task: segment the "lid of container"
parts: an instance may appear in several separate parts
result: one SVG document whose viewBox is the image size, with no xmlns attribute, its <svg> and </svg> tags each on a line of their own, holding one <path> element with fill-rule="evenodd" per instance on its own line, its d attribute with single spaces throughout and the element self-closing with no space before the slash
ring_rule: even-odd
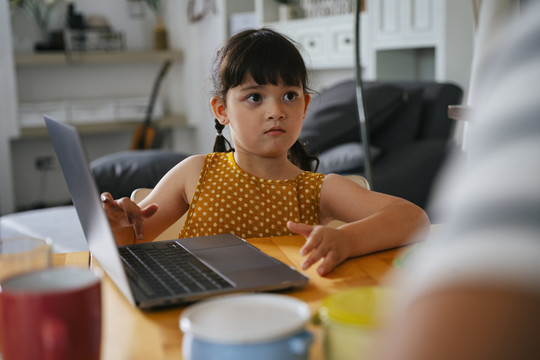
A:
<svg viewBox="0 0 540 360">
<path fill-rule="evenodd" d="M 320 315 L 323 320 L 328 320 L 350 325 L 357 325 L 369 327 L 373 327 L 378 324 L 379 316 L 379 310 L 383 302 L 387 299 L 388 293 L 388 289 L 381 287 L 362 287 L 340 292 L 329 296 L 324 299 L 320 311 Z"/>
<path fill-rule="evenodd" d="M 288 296 L 275 294 L 245 294 L 241 295 L 229 295 L 204 301 L 188 307 L 182 314 L 180 318 L 180 328 L 185 334 L 190 334 L 199 339 L 219 343 L 245 344 L 270 341 L 289 336 L 303 329 L 310 316 L 310 310 L 306 303 Z"/>
</svg>

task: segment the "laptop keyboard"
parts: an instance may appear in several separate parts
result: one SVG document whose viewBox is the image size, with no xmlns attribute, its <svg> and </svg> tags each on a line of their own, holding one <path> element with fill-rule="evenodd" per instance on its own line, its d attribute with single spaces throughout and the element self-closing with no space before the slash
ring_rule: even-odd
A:
<svg viewBox="0 0 540 360">
<path fill-rule="evenodd" d="M 181 246 L 175 242 L 169 242 L 163 243 L 152 243 L 153 247 L 121 247 L 119 250 L 127 275 L 136 282 L 146 295 L 150 297 L 161 297 L 171 295 L 196 293 L 233 287 L 230 283 L 220 275 L 200 261 Z"/>
</svg>

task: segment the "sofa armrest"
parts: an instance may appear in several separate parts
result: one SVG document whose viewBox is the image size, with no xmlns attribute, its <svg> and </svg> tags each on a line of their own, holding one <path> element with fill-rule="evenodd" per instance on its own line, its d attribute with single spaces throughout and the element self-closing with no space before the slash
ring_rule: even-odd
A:
<svg viewBox="0 0 540 360">
<path fill-rule="evenodd" d="M 129 197 L 134 189 L 141 188 L 153 188 L 165 174 L 177 164 L 186 158 L 189 155 L 167 150 L 163 150 L 147 150 L 119 152 L 104 156 L 93 161 L 90 165 L 99 191 L 102 192 L 107 191 L 111 193 L 114 198 Z"/>
<path fill-rule="evenodd" d="M 439 170 L 444 162 L 449 150 L 449 146 L 447 141 L 438 139 L 414 141 L 413 142 L 387 153 L 383 154 L 373 166 L 373 178 L 375 190 L 381 192 L 401 197 L 410 201 L 425 209 L 429 201 L 429 196 Z"/>
</svg>

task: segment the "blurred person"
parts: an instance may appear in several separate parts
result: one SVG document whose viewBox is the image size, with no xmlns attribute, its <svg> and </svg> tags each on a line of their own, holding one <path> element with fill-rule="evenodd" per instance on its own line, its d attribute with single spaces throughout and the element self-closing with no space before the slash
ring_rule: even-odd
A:
<svg viewBox="0 0 540 360">
<path fill-rule="evenodd" d="M 510 22 L 504 31 L 497 32 L 498 43 L 482 56 L 478 70 L 477 94 L 471 119 L 466 161 L 457 153 L 446 166 L 435 194 L 434 208 L 444 208 L 443 230 L 412 251 L 404 267 L 394 278 L 398 285 L 394 307 L 377 347 L 375 359 L 409 360 L 440 359 L 540 359 L 540 353 L 540 211 L 540 2 L 528 2 L 519 15 Z"/>
</svg>

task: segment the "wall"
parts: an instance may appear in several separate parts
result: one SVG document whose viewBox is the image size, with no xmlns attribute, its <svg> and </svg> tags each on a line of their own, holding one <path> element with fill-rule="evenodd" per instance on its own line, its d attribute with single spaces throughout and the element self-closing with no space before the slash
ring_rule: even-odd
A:
<svg viewBox="0 0 540 360">
<path fill-rule="evenodd" d="M 215 137 L 215 132 L 213 120 L 209 105 L 209 79 L 211 64 L 216 52 L 225 39 L 223 30 L 225 26 L 223 19 L 220 15 L 222 11 L 222 1 L 216 1 L 216 12 L 211 12 L 200 21 L 195 23 L 189 23 L 187 19 L 187 0 L 168 1 L 169 8 L 168 15 L 166 20 L 170 31 L 174 36 L 173 46 L 184 49 L 185 57 L 184 63 L 180 69 L 182 82 L 173 84 L 175 99 L 175 105 L 183 104 L 181 108 L 188 118 L 189 123 L 198 130 L 194 133 L 196 146 L 193 150 L 198 153 L 206 153 L 212 150 Z M 202 1 L 195 2 L 200 5 Z M 195 7 L 195 11 L 201 11 Z"/>
<path fill-rule="evenodd" d="M 190 153 L 210 151 L 215 133 L 207 105 L 208 101 L 206 82 L 211 57 L 221 40 L 214 35 L 221 32 L 218 13 L 214 13 L 196 24 L 188 24 L 186 13 L 187 0 L 175 1 L 165 1 L 165 21 L 169 31 L 170 47 L 184 49 L 185 62 L 173 66 L 162 84 L 161 91 L 165 109 L 170 113 L 181 113 L 186 115 L 191 128 L 174 130 L 168 143 L 175 150 Z M 2 52 L 2 76 L 11 77 L 11 82 L 2 80 L 2 93 L 19 99 L 8 99 L 6 103 L 11 104 L 62 99 L 68 97 L 72 99 L 97 97 L 148 96 L 159 64 L 59 66 L 43 67 L 26 67 L 17 71 L 14 78 L 13 59 L 10 52 Z M 19 139 L 15 121 L 2 121 L 2 126 L 11 126 L 13 130 L 0 132 L 4 138 L 0 165 L 5 169 L 14 169 L 2 172 L 2 214 L 17 208 L 28 208 L 41 201 L 51 204 L 59 204 L 70 201 L 58 164 L 53 164 L 53 169 L 45 172 L 36 171 L 35 160 L 43 156 L 55 156 L 47 136 Z M 75 2 L 76 11 L 85 15 L 104 14 L 115 30 L 125 32 L 126 50 L 148 50 L 152 48 L 152 33 L 154 25 L 154 17 L 143 2 L 141 15 L 133 18 L 129 14 L 129 1 L 79 0 Z M 8 31 L 2 31 L 2 48 L 8 49 L 13 47 L 16 52 L 31 52 L 34 44 L 39 38 L 38 27 L 20 10 L 10 15 L 5 3 L 2 26 Z M 132 134 L 115 133 L 108 135 L 83 135 L 83 141 L 90 160 L 109 153 L 128 149 Z M 61 28 L 65 13 L 58 7 L 51 18 L 51 28 Z M 16 108 L 2 105 L 2 111 L 12 111 L 2 119 L 16 119 Z M 13 46 L 9 35 L 10 20 L 13 33 Z M 13 186 L 7 182 L 14 177 L 16 181 Z"/>
<path fill-rule="evenodd" d="M 7 120 L 16 117 L 16 109 L 15 105 L 17 102 L 16 93 L 11 90 L 15 88 L 14 66 L 11 52 L 6 50 L 12 48 L 12 40 L 10 34 L 10 23 L 8 5 L 8 1 L 3 1 L 0 5 L 0 49 L 4 49 L 0 53 L 0 170 L 0 184 L 2 184 L 2 189 L 11 189 L 13 186 L 13 179 L 11 170 L 11 149 L 9 145 L 9 139 L 17 134 L 17 128 L 13 122 Z M 8 191 L 0 191 L 0 214 L 4 214 L 14 208 L 14 197 L 12 192 Z"/>
</svg>

